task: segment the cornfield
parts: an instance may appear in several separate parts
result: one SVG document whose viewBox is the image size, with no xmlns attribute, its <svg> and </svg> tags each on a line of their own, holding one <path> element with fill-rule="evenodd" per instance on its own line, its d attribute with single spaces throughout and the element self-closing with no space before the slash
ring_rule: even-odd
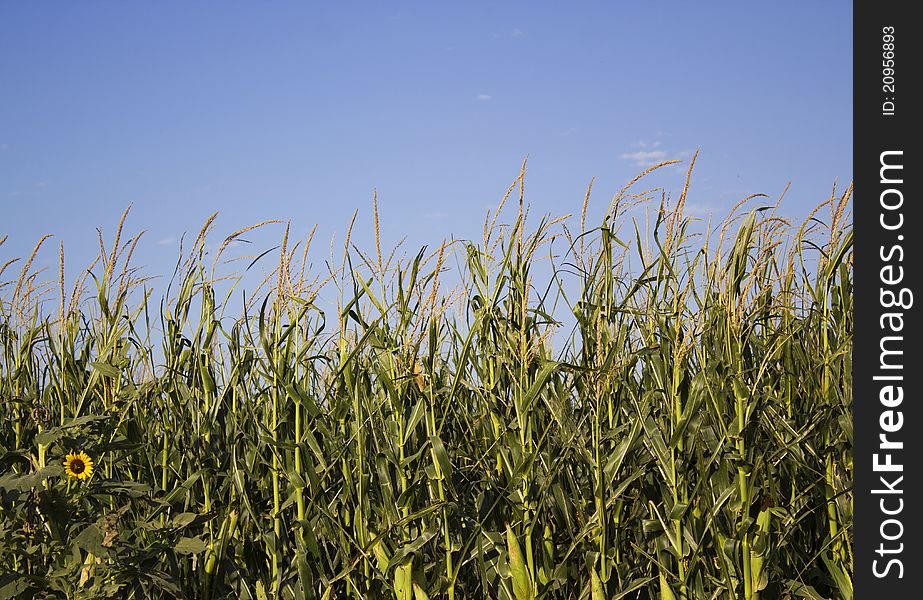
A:
<svg viewBox="0 0 923 600">
<path fill-rule="evenodd" d="M 365 252 L 347 240 L 319 269 L 307 259 L 311 238 L 293 241 L 286 223 L 262 222 L 214 242 L 215 216 L 184 251 L 162 300 L 130 261 L 140 237 L 122 233 L 126 215 L 93 264 L 68 278 L 63 245 L 57 277 L 33 268 L 36 256 L 53 246 L 43 237 L 30 257 L 0 263 L 0 598 L 380 598 L 385 599 L 852 598 L 852 232 L 848 212 L 851 190 L 822 202 L 803 223 L 779 217 L 778 200 L 748 196 L 720 223 L 698 223 L 683 213 L 693 165 L 675 198 L 657 187 L 638 192 L 650 168 L 614 195 L 599 226 L 587 224 L 588 188 L 579 216 L 528 218 L 523 169 L 484 226 L 482 239 L 450 242 L 411 254 L 382 251 L 374 205 L 375 247 Z M 246 263 L 227 261 L 240 237 L 256 228 L 279 227 L 281 243 L 253 263 L 274 265 L 253 292 L 242 289 Z M 651 219 L 631 218 L 646 207 Z"/>
</svg>

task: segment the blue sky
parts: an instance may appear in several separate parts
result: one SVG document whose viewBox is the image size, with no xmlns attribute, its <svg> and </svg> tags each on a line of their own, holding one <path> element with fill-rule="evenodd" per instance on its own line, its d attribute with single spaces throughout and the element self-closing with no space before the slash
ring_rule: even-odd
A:
<svg viewBox="0 0 923 600">
<path fill-rule="evenodd" d="M 384 246 L 408 237 L 408 249 L 446 237 L 479 238 L 486 208 L 496 205 L 528 154 L 527 197 L 534 214 L 578 212 L 590 177 L 596 177 L 590 216 L 601 214 L 613 193 L 650 162 L 700 154 L 688 202 L 693 213 L 723 212 L 751 191 L 777 195 L 791 181 L 785 211 L 798 215 L 827 197 L 835 180 L 842 188 L 852 179 L 852 19 L 850 2 L 731 3 L 727 2 L 448 3 L 157 2 L 5 3 L 0 7 L 0 233 L 11 236 L 0 250 L 0 263 L 28 253 L 41 234 L 52 233 L 66 244 L 69 276 L 96 255 L 96 227 L 111 237 L 122 209 L 134 202 L 127 232 L 146 231 L 136 260 L 152 275 L 170 274 L 183 232 L 194 235 L 210 213 L 220 210 L 216 238 L 263 219 L 292 220 L 293 234 L 301 237 L 318 224 L 316 242 L 325 252 L 333 235 L 341 240 L 354 209 L 361 209 L 354 236 L 370 249 L 372 189 L 377 187 Z M 683 174 L 674 168 L 653 181 L 671 190 L 680 187 Z M 265 247 L 281 233 L 277 228 L 254 240 Z M 56 242 L 42 257 L 43 264 L 56 265 Z"/>
</svg>

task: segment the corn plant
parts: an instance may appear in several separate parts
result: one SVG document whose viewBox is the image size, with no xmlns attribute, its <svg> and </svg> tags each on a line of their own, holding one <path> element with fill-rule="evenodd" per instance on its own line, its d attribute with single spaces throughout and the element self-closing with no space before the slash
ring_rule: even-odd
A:
<svg viewBox="0 0 923 600">
<path fill-rule="evenodd" d="M 130 261 L 141 236 L 124 239 L 125 211 L 111 240 L 100 234 L 100 258 L 79 272 L 66 264 L 62 245 L 56 278 L 32 267 L 50 245 L 46 235 L 25 260 L 0 259 L 0 598 L 392 598 L 397 600 L 495 598 L 510 600 L 636 598 L 852 598 L 852 450 L 851 446 L 852 232 L 848 214 L 851 188 L 824 201 L 800 224 L 781 217 L 780 203 L 759 195 L 746 198 L 720 223 L 697 221 L 684 214 L 695 158 L 676 197 L 660 189 L 639 189 L 656 164 L 615 193 L 597 227 L 587 223 L 593 184 L 587 189 L 579 216 L 529 218 L 524 165 L 478 239 L 449 241 L 411 253 L 381 250 L 377 196 L 373 200 L 374 248 L 367 252 L 353 243 L 354 215 L 343 248 L 317 264 L 311 237 L 295 241 L 287 224 L 267 220 L 214 241 L 215 214 L 182 253 L 163 294 Z M 254 228 L 279 228 L 281 244 L 241 263 L 234 242 Z"/>
</svg>

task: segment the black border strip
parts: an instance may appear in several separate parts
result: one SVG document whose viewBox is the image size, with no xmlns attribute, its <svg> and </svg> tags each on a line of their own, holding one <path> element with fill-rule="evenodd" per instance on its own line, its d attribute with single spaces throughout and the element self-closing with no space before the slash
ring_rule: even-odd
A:
<svg viewBox="0 0 923 600">
<path fill-rule="evenodd" d="M 920 598 L 921 539 L 920 457 L 921 403 L 921 331 L 916 302 L 923 302 L 923 289 L 919 285 L 923 264 L 923 219 L 920 214 L 920 165 L 918 113 L 921 107 L 918 80 L 923 24 L 910 17 L 910 2 L 882 2 L 858 0 L 853 4 L 854 100 L 854 218 L 855 243 L 854 384 L 854 589 L 856 598 Z"/>
</svg>

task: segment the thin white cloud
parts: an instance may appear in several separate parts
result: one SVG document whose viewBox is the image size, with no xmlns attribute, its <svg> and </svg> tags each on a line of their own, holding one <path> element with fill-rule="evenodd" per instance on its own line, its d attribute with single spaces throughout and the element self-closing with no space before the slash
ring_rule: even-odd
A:
<svg viewBox="0 0 923 600">
<path fill-rule="evenodd" d="M 640 167 L 648 167 L 664 161 L 667 155 L 666 151 L 658 150 L 653 150 L 651 151 L 639 151 L 628 153 L 624 153 L 620 155 L 621 159 L 630 161 Z"/>
<path fill-rule="evenodd" d="M 479 101 L 488 101 L 492 99 L 492 96 L 487 94 L 480 94 L 475 98 Z"/>
<path fill-rule="evenodd" d="M 685 173 L 688 166 L 688 160 L 693 156 L 693 150 L 687 149 L 676 151 L 668 151 L 663 148 L 663 142 L 657 138 L 652 140 L 640 140 L 630 145 L 638 150 L 622 153 L 620 159 L 629 161 L 638 168 L 647 168 L 669 160 L 683 161 L 668 168 L 673 171 Z M 665 134 L 658 132 L 655 137 L 660 137 Z"/>
<path fill-rule="evenodd" d="M 524 35 L 522 30 L 518 28 L 515 28 L 512 30 L 512 34 L 511 34 L 513 38 L 518 38 Z"/>
<path fill-rule="evenodd" d="M 35 188 L 44 188 L 49 186 L 49 182 L 45 181 L 37 181 L 33 184 Z"/>
<path fill-rule="evenodd" d="M 157 243 L 158 245 L 163 246 L 170 245 L 174 244 L 177 240 L 173 237 L 168 237 L 166 238 L 160 239 Z"/>
</svg>

